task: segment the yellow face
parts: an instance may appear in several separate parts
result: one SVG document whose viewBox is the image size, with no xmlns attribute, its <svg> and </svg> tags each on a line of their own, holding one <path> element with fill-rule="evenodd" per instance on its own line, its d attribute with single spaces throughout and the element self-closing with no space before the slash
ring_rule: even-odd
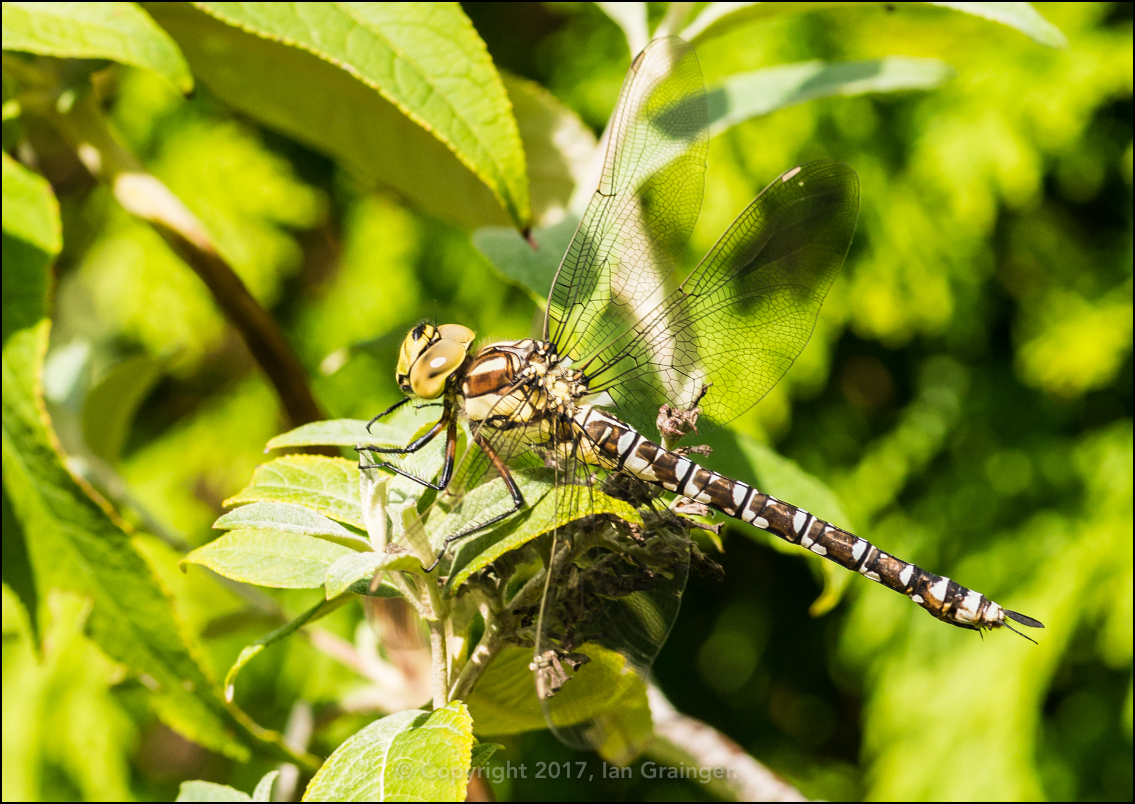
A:
<svg viewBox="0 0 1135 804">
<path fill-rule="evenodd" d="M 447 324 L 436 327 L 423 323 L 413 328 L 407 335 L 401 346 L 396 371 L 396 381 L 406 394 L 423 399 L 436 399 L 444 393 L 446 381 L 464 362 L 470 345 L 476 334 L 462 325 Z"/>
</svg>

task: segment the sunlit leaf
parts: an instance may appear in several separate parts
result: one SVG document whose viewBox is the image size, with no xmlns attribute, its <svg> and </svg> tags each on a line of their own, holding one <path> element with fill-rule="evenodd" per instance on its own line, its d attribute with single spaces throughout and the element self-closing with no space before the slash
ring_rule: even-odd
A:
<svg viewBox="0 0 1135 804">
<path fill-rule="evenodd" d="M 279 502 L 303 505 L 340 522 L 365 530 L 365 524 L 361 521 L 358 491 L 358 466 L 348 460 L 318 456 L 290 455 L 269 462 L 258 467 L 249 486 L 225 502 L 226 506 L 247 502 Z"/>
<path fill-rule="evenodd" d="M 390 186 L 432 213 L 464 225 L 507 224 L 523 229 L 530 218 L 523 149 L 504 89 L 479 38 L 458 7 L 442 4 L 347 5 L 330 3 L 293 6 L 267 4 L 201 5 L 208 13 L 184 5 L 154 4 L 148 9 L 178 42 L 198 77 L 229 104 L 340 161 L 369 180 Z"/>
<path fill-rule="evenodd" d="M 225 577 L 242 582 L 271 587 L 299 589 L 322 587 L 326 578 L 328 569 L 339 559 L 356 553 L 349 548 L 322 539 L 268 529 L 243 528 L 228 532 L 187 555 L 182 562 L 204 566 Z"/>
<path fill-rule="evenodd" d="M 271 798 L 272 788 L 280 772 L 276 769 L 265 774 L 257 784 L 252 795 L 252 800 L 256 802 L 270 802 Z"/>
<path fill-rule="evenodd" d="M 3 210 L 3 231 L 5 235 L 25 243 L 46 255 L 40 259 L 49 259 L 61 249 L 62 235 L 58 204 L 47 181 L 18 163 L 5 152 L 2 156 Z M 26 288 L 13 283 L 4 286 L 4 299 L 8 299 L 10 290 L 14 292 L 22 289 L 29 296 L 28 303 L 32 304 L 42 294 L 35 283 L 29 282 L 31 276 L 24 276 Z"/>
<path fill-rule="evenodd" d="M 271 439 L 266 446 L 266 450 L 316 445 L 328 445 L 353 447 L 363 443 L 379 445 L 394 445 L 406 443 L 407 430 L 379 422 L 374 423 L 368 432 L 366 421 L 351 419 L 335 419 L 308 423 Z"/>
<path fill-rule="evenodd" d="M 863 3 L 816 2 L 786 3 L 782 2 L 713 2 L 707 4 L 681 34 L 683 38 L 696 45 L 723 34 L 737 26 L 767 18 L 787 14 L 796 14 L 819 10 L 835 9 L 869 4 Z M 1025 34 L 1038 43 L 1054 47 L 1061 47 L 1066 43 L 1063 34 L 1026 2 L 959 2 L 955 3 L 926 3 L 974 15 L 1009 26 Z M 888 5 L 895 7 L 921 4 L 897 2 Z"/>
<path fill-rule="evenodd" d="M 462 702 L 454 702 L 434 712 L 411 710 L 397 713 L 374 722 L 342 743 L 322 766 L 310 783 L 303 797 L 303 801 L 461 801 L 465 798 L 473 744 L 472 719 Z"/>
<path fill-rule="evenodd" d="M 249 802 L 253 800 L 248 794 L 227 785 L 199 780 L 183 781 L 180 786 L 176 802 Z"/>
<path fill-rule="evenodd" d="M 3 49 L 28 52 L 63 58 L 90 59 L 106 59 L 150 70 L 171 83 L 179 92 L 186 93 L 193 89 L 193 80 L 184 58 L 168 34 L 134 3 L 124 2 L 87 3 L 79 2 L 4 2 L 3 7 Z"/>
<path fill-rule="evenodd" d="M 329 600 L 350 590 L 353 585 L 364 579 L 368 584 L 377 571 L 412 571 L 421 572 L 421 564 L 415 556 L 408 554 L 390 554 L 374 552 L 352 554 L 343 556 L 328 568 L 325 583 L 325 596 Z"/>
<path fill-rule="evenodd" d="M 266 528 L 284 532 L 312 536 L 330 541 L 354 550 L 365 551 L 372 549 L 370 543 L 365 537 L 322 515 L 305 506 L 287 503 L 251 503 L 237 508 L 223 515 L 214 523 L 214 527 L 221 529 L 254 528 Z"/>
<path fill-rule="evenodd" d="M 815 61 L 778 66 L 745 73 L 733 74 L 707 92 L 711 136 L 715 136 L 745 120 L 768 114 L 785 107 L 822 97 L 855 95 L 932 88 L 955 75 L 953 68 L 937 59 L 924 58 L 890 57 L 871 61 L 849 62 L 831 62 Z"/>
</svg>

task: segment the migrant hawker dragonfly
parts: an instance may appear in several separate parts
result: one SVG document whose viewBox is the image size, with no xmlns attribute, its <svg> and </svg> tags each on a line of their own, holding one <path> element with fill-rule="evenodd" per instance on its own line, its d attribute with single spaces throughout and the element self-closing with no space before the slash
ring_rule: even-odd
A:
<svg viewBox="0 0 1135 804">
<path fill-rule="evenodd" d="M 508 489 L 509 502 L 444 538 L 441 551 L 530 507 L 511 467 L 521 456 L 539 455 L 557 476 L 556 492 L 581 518 L 590 512 L 599 478 L 631 477 L 769 532 L 898 592 L 946 623 L 973 630 L 1042 625 L 944 577 L 927 572 L 808 512 L 693 462 L 688 452 L 662 446 L 690 429 L 664 415 L 676 410 L 699 413 L 703 428 L 724 425 L 751 407 L 775 385 L 807 344 L 823 300 L 848 251 L 859 213 L 859 180 L 850 167 L 835 161 L 810 162 L 782 173 L 744 210 L 690 275 L 679 278 L 679 262 L 701 206 L 707 143 L 707 101 L 700 70 L 692 48 L 677 38 L 655 40 L 633 61 L 610 125 L 603 175 L 551 285 L 541 338 L 490 343 L 474 350 L 474 333 L 460 324 L 418 324 L 403 341 L 395 377 L 406 399 L 440 401 L 443 414 L 427 432 L 403 448 L 361 446 L 364 452 L 407 455 L 446 433 L 446 458 L 437 478 L 413 478 L 439 491 L 448 490 L 455 475 L 459 422 L 467 421 L 481 461 Z M 611 566 L 611 554 L 572 552 L 579 533 L 561 526 L 543 559 L 547 568 L 532 666 L 549 721 L 571 743 L 595 744 L 597 737 L 554 708 L 559 689 L 589 657 L 579 647 L 586 639 L 622 654 L 638 672 L 646 672 L 669 628 L 684 584 L 688 551 L 664 526 L 663 548 L 634 562 Z M 587 592 L 582 607 L 557 608 L 558 595 Z M 588 617 L 607 620 L 585 633 L 568 634 Z M 620 626 L 612 600 L 633 610 Z M 652 577 L 644 583 L 628 577 L 636 569 Z M 634 627 L 652 632 L 634 645 Z M 664 437 L 656 441 L 645 434 L 657 425 Z M 650 531 L 637 546 L 649 554 Z"/>
</svg>

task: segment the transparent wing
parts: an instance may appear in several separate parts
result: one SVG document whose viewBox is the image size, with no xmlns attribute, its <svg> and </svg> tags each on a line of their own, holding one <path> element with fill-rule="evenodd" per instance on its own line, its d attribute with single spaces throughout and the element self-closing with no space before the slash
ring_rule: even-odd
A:
<svg viewBox="0 0 1135 804">
<path fill-rule="evenodd" d="M 545 322 L 545 339 L 554 342 L 562 356 L 576 358 L 592 354 L 639 314 L 654 308 L 665 296 L 666 283 L 676 286 L 673 276 L 697 218 L 702 199 L 707 141 L 707 107 L 701 71 L 691 46 L 674 37 L 652 41 L 631 65 L 609 127 L 609 141 L 601 181 L 585 212 L 553 282 Z"/>
<path fill-rule="evenodd" d="M 812 333 L 822 302 L 845 258 L 856 225 L 859 202 L 858 180 L 853 170 L 840 162 L 818 161 L 791 169 L 772 182 L 737 218 L 688 278 L 644 315 L 624 319 L 618 332 L 583 360 L 592 391 L 608 391 L 619 413 L 637 427 L 652 427 L 661 403 L 690 406 L 707 383 L 712 385 L 700 403 L 703 423 L 711 427 L 729 422 L 753 405 L 776 384 L 805 346 Z"/>
<path fill-rule="evenodd" d="M 585 433 L 576 433 L 576 441 L 563 450 L 557 468 L 560 480 L 554 488 L 562 504 L 575 512 L 568 523 L 554 531 L 537 625 L 533 666 L 537 692 L 548 726 L 563 743 L 578 749 L 604 748 L 607 756 L 623 754 L 630 760 L 650 735 L 634 728 L 643 705 L 648 674 L 675 621 L 689 570 L 689 538 L 664 509 L 654 510 L 648 497 L 641 501 L 642 525 L 633 528 L 623 519 L 593 516 L 597 496 L 613 490 L 611 480 L 639 484 L 636 479 L 611 475 L 601 489 L 596 474 L 604 474 L 578 460 L 578 453 L 587 449 Z"/>
</svg>

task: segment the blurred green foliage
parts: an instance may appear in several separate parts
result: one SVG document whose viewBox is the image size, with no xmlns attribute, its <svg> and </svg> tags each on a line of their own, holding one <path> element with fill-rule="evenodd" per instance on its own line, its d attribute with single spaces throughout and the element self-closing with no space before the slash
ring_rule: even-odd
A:
<svg viewBox="0 0 1135 804">
<path fill-rule="evenodd" d="M 955 67 L 956 78 L 928 92 L 820 99 L 736 126 L 711 142 L 705 201 L 689 254 L 692 263 L 769 179 L 802 160 L 833 156 L 853 166 L 862 181 L 862 214 L 846 267 L 826 301 L 814 339 L 783 382 L 735 428 L 768 442 L 834 489 L 862 535 L 904 558 L 954 578 L 1046 623 L 1035 647 L 1002 631 L 986 639 L 936 623 L 894 593 L 852 579 L 842 604 L 819 620 L 806 614 L 822 587 L 807 557 L 774 552 L 734 532 L 725 542 L 726 582 L 692 578 L 681 617 L 654 671 L 678 709 L 714 725 L 814 798 L 1130 800 L 1132 794 L 1132 24 L 1130 4 L 1056 3 L 1038 7 L 1068 38 L 1066 49 L 1045 48 L 1007 27 L 925 6 L 866 6 L 755 21 L 697 46 L 709 86 L 741 71 L 795 61 L 935 56 Z M 219 678 L 245 645 L 311 605 L 310 595 L 248 591 L 174 569 L 185 549 L 209 541 L 222 501 L 246 484 L 267 440 L 287 426 L 272 390 L 200 281 L 149 228 L 128 217 L 45 132 L 32 132 L 42 166 L 60 200 L 65 232 L 44 385 L 54 423 L 75 470 L 90 478 L 142 532 L 137 546 L 176 600 L 183 624 Z M 392 375 L 397 345 L 406 329 L 421 318 L 465 323 L 484 337 L 529 335 L 538 307 L 524 290 L 506 282 L 472 245 L 469 232 L 361 182 L 326 157 L 235 112 L 202 85 L 190 100 L 146 70 L 118 67 L 95 75 L 115 125 L 136 155 L 202 219 L 255 297 L 271 309 L 301 356 L 328 417 L 369 418 L 399 397 Z M 186 741 L 158 721 L 140 692 L 83 632 L 84 601 L 61 593 L 41 601 L 44 656 L 36 655 L 28 619 L 6 583 L 3 600 L 3 795 L 8 799 L 171 798 L 180 780 L 203 777 L 249 791 L 273 764 L 263 757 L 243 766 Z M 607 120 L 631 55 L 621 30 L 594 5 L 481 3 L 464 6 L 497 67 L 544 86 L 599 133 Z M 330 656 L 329 640 L 365 640 L 361 611 L 348 606 L 321 623 L 326 640 L 281 642 L 245 670 L 237 700 L 261 724 L 283 730 L 301 698 L 317 712 L 313 752 L 325 754 L 371 719 L 350 704 L 361 679 Z M 494 787 L 499 798 L 698 798 L 706 793 L 693 783 L 650 781 L 508 779 Z M 151 374 L 120 448 L 93 450 L 82 424 L 98 389 L 129 359 Z M 488 764 L 584 759 L 538 733 L 509 739 Z M 16 527 L 5 496 L 4 531 Z"/>
</svg>

